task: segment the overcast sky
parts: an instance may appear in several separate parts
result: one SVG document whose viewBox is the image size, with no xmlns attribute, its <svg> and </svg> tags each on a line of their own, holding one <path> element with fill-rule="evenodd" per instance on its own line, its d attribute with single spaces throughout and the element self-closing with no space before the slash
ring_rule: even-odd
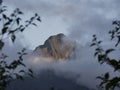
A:
<svg viewBox="0 0 120 90">
<path fill-rule="evenodd" d="M 18 7 L 19 8 L 25 13 L 25 18 L 27 18 L 31 16 L 36 12 L 41 16 L 42 22 L 38 24 L 38 27 L 29 28 L 27 29 L 30 29 L 25 32 L 24 33 L 24 38 L 26 39 L 27 43 L 25 43 L 25 45 L 29 45 L 30 48 L 33 49 L 37 46 L 41 44 L 51 35 L 53 35 L 59 33 L 63 33 L 70 36 L 71 37 L 76 40 L 77 40 L 83 44 L 84 44 L 89 41 L 90 41 L 92 35 L 96 33 L 103 37 L 105 37 L 104 32 L 105 32 L 111 29 L 111 24 L 113 20 L 119 19 L 120 15 L 120 11 L 119 13 L 120 7 L 119 8 L 120 2 L 120 0 L 19 0 L 4 0 L 8 5 L 9 7 L 13 8 L 13 9 Z M 23 42 L 25 41 L 23 40 L 22 40 Z"/>
<path fill-rule="evenodd" d="M 57 70 L 54 70 L 57 72 L 62 70 L 64 72 L 72 72 L 77 73 L 83 76 L 80 80 L 84 84 L 88 85 L 89 86 L 95 86 L 89 81 L 92 81 L 96 76 L 96 75 L 110 70 L 108 66 L 103 65 L 103 67 L 99 66 L 99 65 L 96 60 L 95 62 L 94 60 L 93 53 L 88 53 L 90 52 L 94 52 L 86 45 L 92 40 L 92 36 L 93 34 L 97 34 L 100 38 L 104 40 L 108 40 L 107 33 L 108 31 L 112 29 L 112 21 L 115 20 L 119 20 L 120 18 L 120 0 L 4 0 L 5 2 L 4 3 L 8 5 L 11 9 L 18 8 L 19 8 L 24 12 L 25 18 L 26 19 L 31 16 L 35 13 L 37 12 L 41 17 L 42 22 L 38 23 L 38 27 L 29 27 L 21 36 L 21 41 L 23 45 L 29 47 L 29 49 L 33 49 L 37 46 L 43 44 L 44 42 L 49 36 L 54 35 L 59 33 L 63 33 L 79 43 L 83 48 L 81 48 L 77 59 L 79 59 L 79 56 L 81 61 L 77 60 L 76 61 L 64 62 L 56 64 L 53 64 L 52 68 L 57 67 Z M 93 82 L 96 83 L 95 79 Z M 36 67 L 40 65 L 35 65 Z M 72 66 L 77 66 L 75 67 L 70 67 Z M 104 43 L 108 44 L 107 42 Z"/>
</svg>

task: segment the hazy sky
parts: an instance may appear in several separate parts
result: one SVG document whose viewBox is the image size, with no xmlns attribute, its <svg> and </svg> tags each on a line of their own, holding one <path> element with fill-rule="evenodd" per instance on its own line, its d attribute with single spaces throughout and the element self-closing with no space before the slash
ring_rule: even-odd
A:
<svg viewBox="0 0 120 90">
<path fill-rule="evenodd" d="M 78 52 L 78 57 L 76 61 L 64 62 L 58 63 L 54 63 L 50 65 L 53 69 L 55 66 L 55 72 L 59 74 L 59 71 L 66 72 L 72 72 L 76 74 L 80 74 L 82 78 L 80 78 L 80 81 L 84 84 L 92 87 L 96 83 L 95 78 L 97 75 L 105 72 L 110 70 L 110 67 L 103 65 L 102 67 L 96 62 L 98 61 L 94 61 L 93 53 L 94 51 L 88 46 L 86 45 L 92 40 L 92 36 L 93 34 L 97 34 L 101 39 L 105 40 L 106 47 L 110 46 L 108 42 L 107 41 L 108 39 L 107 32 L 112 29 L 112 21 L 115 20 L 119 20 L 120 18 L 120 0 L 4 0 L 7 5 L 12 9 L 19 7 L 24 13 L 26 19 L 31 16 L 36 12 L 41 16 L 42 22 L 38 24 L 38 27 L 30 27 L 20 36 L 21 38 L 21 42 L 25 45 L 23 46 L 27 46 L 31 49 L 33 49 L 37 46 L 43 43 L 50 35 L 54 35 L 59 33 L 63 33 L 65 34 L 74 40 L 78 41 L 80 46 L 80 52 Z M 38 62 L 37 64 L 39 65 L 33 65 L 37 68 L 40 68 L 37 66 L 40 66 Z M 45 65 L 43 63 L 41 67 Z M 94 79 L 92 83 L 90 82 Z"/>
<path fill-rule="evenodd" d="M 111 29 L 111 24 L 113 20 L 119 19 L 120 15 L 119 9 L 120 9 L 119 4 L 120 6 L 120 1 L 118 0 L 19 0 L 4 0 L 8 5 L 9 6 L 14 9 L 15 8 L 17 7 L 21 9 L 25 14 L 25 18 L 27 18 L 31 16 L 36 12 L 41 16 L 42 22 L 38 24 L 38 27 L 28 28 L 29 29 L 25 32 L 24 33 L 24 37 L 28 43 L 28 44 L 30 47 L 32 49 L 41 44 L 51 35 L 59 33 L 61 33 L 61 32 L 67 35 L 68 35 L 74 39 L 79 41 L 84 44 L 89 41 L 90 41 L 91 37 L 94 33 L 98 33 L 100 36 L 104 37 L 104 35 L 103 33 Z M 23 42 L 25 41 L 23 40 L 22 40 Z"/>
</svg>

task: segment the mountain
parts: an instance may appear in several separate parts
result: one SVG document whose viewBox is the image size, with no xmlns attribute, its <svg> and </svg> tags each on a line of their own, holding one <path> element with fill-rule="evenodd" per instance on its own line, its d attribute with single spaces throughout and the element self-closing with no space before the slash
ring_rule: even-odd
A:
<svg viewBox="0 0 120 90">
<path fill-rule="evenodd" d="M 54 90 L 90 90 L 90 89 L 84 86 L 76 84 L 77 83 L 73 81 L 69 79 L 68 79 L 58 76 L 56 76 L 53 72 L 49 71 L 43 71 L 38 77 L 32 78 L 26 78 L 24 81 L 16 80 L 9 85 L 11 86 L 6 89 L 9 90 L 52 90 L 54 89 L 49 89 L 52 87 L 56 88 Z"/>
<path fill-rule="evenodd" d="M 44 57 L 51 58 L 56 59 L 54 60 L 66 59 L 71 58 L 72 54 L 73 55 L 75 48 L 75 43 L 74 42 L 69 40 L 64 34 L 61 33 L 56 35 L 51 36 L 46 40 L 44 44 L 37 47 L 34 51 L 34 53 L 37 53 L 35 54 L 40 55 Z"/>
</svg>

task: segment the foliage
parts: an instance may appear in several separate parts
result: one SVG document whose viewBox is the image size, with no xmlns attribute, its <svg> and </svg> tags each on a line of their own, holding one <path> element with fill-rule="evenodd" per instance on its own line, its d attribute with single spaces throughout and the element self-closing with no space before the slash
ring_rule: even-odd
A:
<svg viewBox="0 0 120 90">
<path fill-rule="evenodd" d="M 5 90 L 7 86 L 8 86 L 10 82 L 15 81 L 13 80 L 18 79 L 22 80 L 24 79 L 23 77 L 24 75 L 28 75 L 32 77 L 33 77 L 33 73 L 31 69 L 27 68 L 25 64 L 23 62 L 23 56 L 27 54 L 25 51 L 27 50 L 25 48 L 19 52 L 18 53 L 19 57 L 17 58 L 19 59 L 11 60 L 13 62 L 9 63 L 8 62 L 8 55 L 4 54 L 2 50 L 5 44 L 6 44 L 5 41 L 7 39 L 9 39 L 14 43 L 16 39 L 17 33 L 22 32 L 29 26 L 32 25 L 36 26 L 36 24 L 34 23 L 36 20 L 40 22 L 41 22 L 41 20 L 38 14 L 37 13 L 32 17 L 30 19 L 23 22 L 21 17 L 23 16 L 21 15 L 24 15 L 22 11 L 21 12 L 19 8 L 15 9 L 9 16 L 8 8 L 7 6 L 3 6 L 2 4 L 2 0 L 0 0 L 0 25 L 1 29 L 0 34 L 0 90 Z M 22 67 L 21 69 L 18 67 Z M 25 70 L 26 68 L 28 70 Z M 24 67 L 25 69 L 23 69 Z"/>
<path fill-rule="evenodd" d="M 97 36 L 95 35 L 93 35 L 93 38 L 91 46 L 95 46 L 96 47 L 95 50 L 94 56 L 97 57 L 99 63 L 101 64 L 106 63 L 108 65 L 112 66 L 112 67 L 114 70 L 114 72 L 118 72 L 119 74 L 120 66 L 120 59 L 117 59 L 110 57 L 110 54 L 118 50 L 118 51 L 120 50 L 119 46 L 120 42 L 120 21 L 113 21 L 114 29 L 109 31 L 108 35 L 109 34 L 111 39 L 111 43 L 114 43 L 114 46 L 113 47 L 108 49 L 104 49 L 101 44 L 103 41 L 98 40 Z M 105 90 L 113 90 L 117 87 L 118 88 L 120 88 L 120 75 L 119 77 L 117 76 L 111 77 L 110 73 L 108 72 L 107 71 L 104 75 L 100 76 L 99 76 L 96 78 L 102 80 L 102 81 L 99 86 L 105 88 Z M 118 52 L 117 54 L 119 54 Z"/>
</svg>

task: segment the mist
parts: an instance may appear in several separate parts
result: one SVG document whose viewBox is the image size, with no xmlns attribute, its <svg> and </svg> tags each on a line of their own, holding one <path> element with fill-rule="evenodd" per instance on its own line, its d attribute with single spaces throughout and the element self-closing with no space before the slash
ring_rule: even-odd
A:
<svg viewBox="0 0 120 90">
<path fill-rule="evenodd" d="M 83 45 L 70 38 L 71 39 L 66 38 L 68 39 L 62 39 L 69 43 L 71 42 L 71 45 L 74 42 L 76 42 L 75 57 L 74 59 L 60 60 L 57 61 L 51 58 L 47 58 L 33 54 L 33 51 L 29 50 L 27 50 L 28 55 L 24 57 L 24 62 L 27 66 L 27 67 L 32 69 L 34 72 L 35 77 L 40 77 L 44 71 L 49 71 L 56 75 L 57 76 L 62 77 L 60 78 L 65 78 L 69 80 L 74 81 L 76 84 L 81 85 L 82 85 L 91 89 L 96 89 L 96 85 L 99 85 L 100 81 L 96 79 L 96 77 L 104 73 L 109 72 L 112 74 L 114 74 L 113 77 L 115 74 L 110 66 L 109 66 L 105 64 L 104 65 L 100 65 L 97 60 L 94 56 L 94 48 L 92 48 L 90 47 L 90 43 L 87 43 L 87 44 L 83 46 Z M 8 55 L 13 56 L 18 55 L 14 53 L 11 54 L 11 50 L 13 50 L 17 53 L 19 50 L 23 48 L 23 46 L 19 43 L 21 42 L 16 41 L 17 45 L 16 43 L 14 47 L 14 44 L 10 47 L 8 43 L 7 48 L 10 48 L 10 50 L 8 49 L 6 49 Z M 15 59 L 15 57 L 11 57 L 11 61 L 13 59 Z M 34 86 L 34 81 L 33 84 Z"/>
<path fill-rule="evenodd" d="M 91 43 L 92 37 L 93 34 L 97 34 L 98 38 L 99 38 L 104 41 L 103 46 L 106 48 L 111 47 L 110 39 L 108 35 L 108 31 L 112 29 L 112 21 L 115 20 L 119 20 L 120 16 L 119 7 L 120 0 L 105 0 L 107 1 L 99 0 L 101 1 L 94 0 L 88 1 L 90 0 L 60 0 L 62 1 L 55 0 L 51 1 L 47 0 L 20 0 L 22 1 L 13 0 L 12 2 L 8 0 L 5 0 L 5 4 L 10 5 L 11 5 L 11 8 L 17 7 L 26 12 L 28 16 L 36 12 L 42 17 L 43 21 L 43 26 L 39 24 L 38 28 L 36 28 L 41 30 L 34 35 L 32 34 L 36 31 L 32 28 L 28 28 L 34 30 L 32 31 L 28 31 L 22 34 L 26 37 L 22 37 L 19 39 L 23 38 L 22 41 L 16 41 L 16 46 L 9 44 L 8 44 L 4 50 L 5 53 L 9 54 L 10 61 L 11 60 L 16 57 L 16 52 L 25 47 L 28 49 L 28 56 L 25 57 L 25 63 L 28 67 L 32 68 L 37 78 L 38 77 L 39 77 L 42 72 L 45 71 L 49 70 L 56 75 L 65 78 L 69 79 L 75 82 L 79 85 L 82 85 L 91 88 L 96 88 L 96 85 L 98 85 L 100 81 L 95 79 L 97 78 L 96 77 L 106 72 L 110 72 L 113 76 L 118 74 L 116 73 L 118 72 L 114 73 L 112 68 L 106 64 L 100 65 L 97 60 L 94 56 L 94 48 L 89 47 Z M 36 56 L 32 54 L 32 52 L 36 46 L 42 44 L 38 42 L 43 42 L 47 39 L 46 38 L 53 34 L 59 33 L 60 32 L 65 32 L 65 33 L 72 41 L 76 42 L 77 49 L 75 50 L 76 58 L 72 60 L 64 60 L 56 62 L 56 61 L 50 58 L 45 58 L 41 56 Z M 113 56 L 117 57 L 119 55 L 115 53 Z M 54 28 L 51 28 L 51 23 L 53 23 Z M 64 30 L 58 30 L 59 28 Z M 27 41 L 29 43 L 23 43 Z M 34 44 L 33 46 L 29 44 Z M 11 53 L 12 50 L 14 53 Z M 25 18 L 26 19 L 27 15 Z M 31 41 L 29 40 L 32 39 Z M 32 51 L 31 49 L 32 46 Z"/>
</svg>

